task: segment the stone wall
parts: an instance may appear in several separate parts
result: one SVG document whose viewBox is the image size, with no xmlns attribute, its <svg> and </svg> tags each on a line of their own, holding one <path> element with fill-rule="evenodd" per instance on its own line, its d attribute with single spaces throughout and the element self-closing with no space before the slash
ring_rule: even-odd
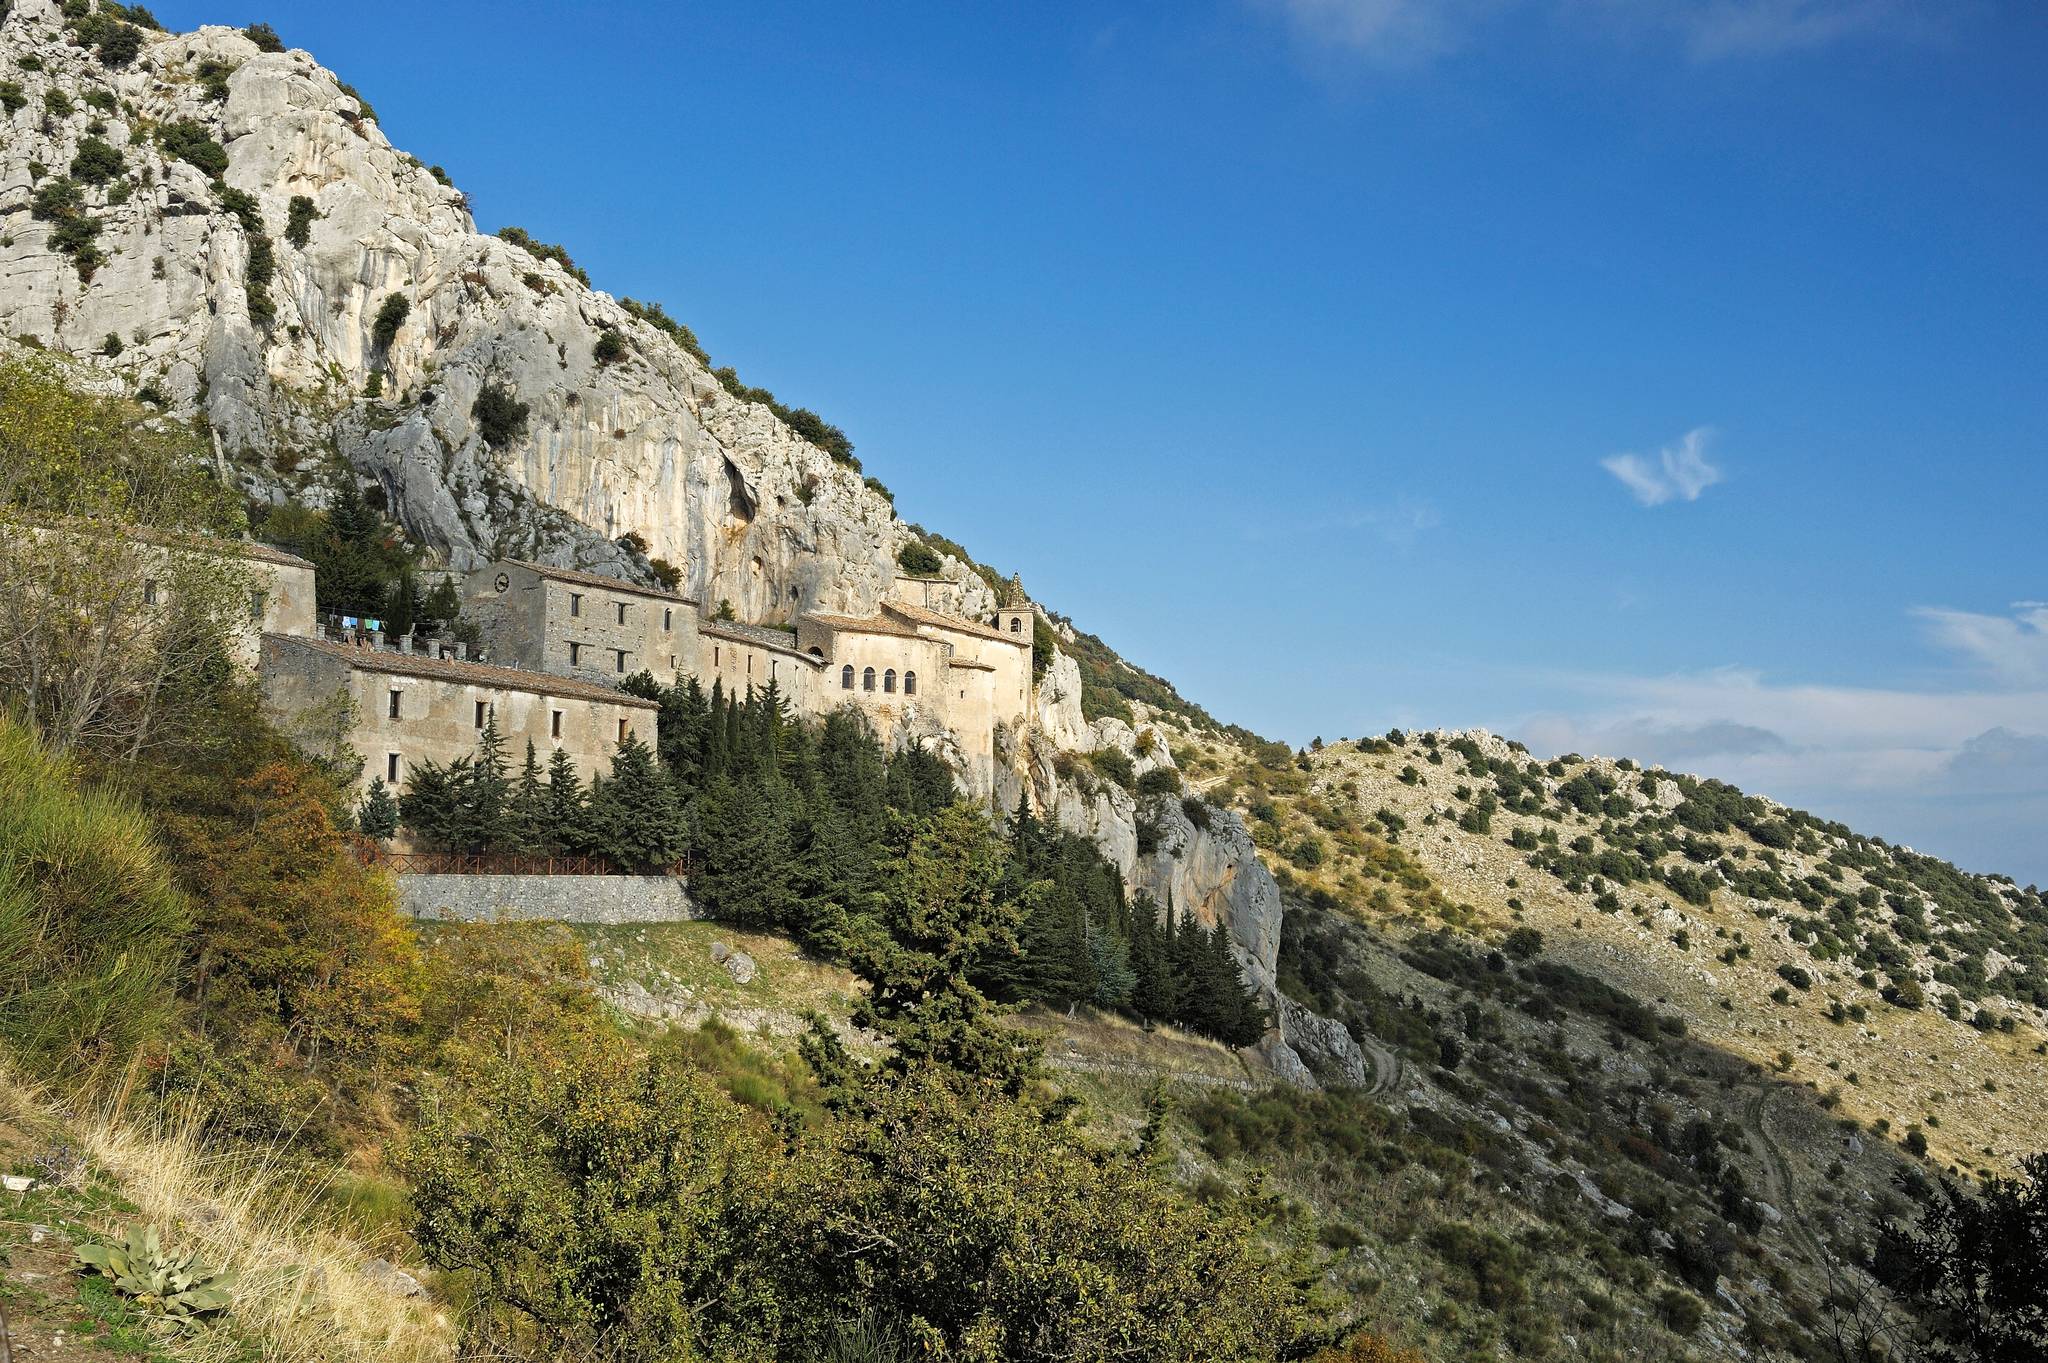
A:
<svg viewBox="0 0 2048 1363">
<path fill-rule="evenodd" d="M 539 920 L 608 925 L 687 921 L 699 916 L 682 880 L 667 876 L 402 874 L 397 877 L 402 910 L 416 920 L 482 922 Z"/>
</svg>

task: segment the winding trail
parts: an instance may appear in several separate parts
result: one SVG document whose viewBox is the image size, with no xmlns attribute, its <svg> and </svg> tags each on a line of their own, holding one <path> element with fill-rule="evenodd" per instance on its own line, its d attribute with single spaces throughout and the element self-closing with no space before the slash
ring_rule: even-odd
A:
<svg viewBox="0 0 2048 1363">
<path fill-rule="evenodd" d="M 1747 1109 L 1748 1124 L 1760 1139 L 1764 1153 L 1764 1183 L 1768 1201 L 1782 1212 L 1785 1230 L 1798 1248 L 1815 1264 L 1824 1264 L 1828 1260 L 1820 1244 L 1806 1226 L 1795 1202 L 1789 1163 L 1771 1131 L 1769 1123 L 1769 1104 L 1773 1094 L 1769 1088 L 1761 1089 L 1750 1099 Z"/>
<path fill-rule="evenodd" d="M 1374 1074 L 1372 1083 L 1366 1091 L 1371 1096 L 1383 1096 L 1400 1088 L 1404 1075 L 1404 1064 L 1399 1054 L 1372 1038 L 1359 1040 L 1359 1045 L 1372 1063 Z"/>
</svg>

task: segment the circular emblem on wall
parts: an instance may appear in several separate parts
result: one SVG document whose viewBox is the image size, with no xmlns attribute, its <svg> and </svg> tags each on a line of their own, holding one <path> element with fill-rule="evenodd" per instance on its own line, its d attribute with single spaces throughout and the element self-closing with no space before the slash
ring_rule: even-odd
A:
<svg viewBox="0 0 2048 1363">
<path fill-rule="evenodd" d="M 501 573 L 496 577 L 495 584 L 496 591 L 502 593 L 508 590 L 510 583 L 509 574 Z"/>
</svg>

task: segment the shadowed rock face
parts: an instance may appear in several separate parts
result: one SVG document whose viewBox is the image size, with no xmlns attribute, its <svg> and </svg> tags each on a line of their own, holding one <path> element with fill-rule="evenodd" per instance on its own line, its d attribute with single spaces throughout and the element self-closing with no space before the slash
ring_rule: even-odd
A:
<svg viewBox="0 0 2048 1363">
<path fill-rule="evenodd" d="M 390 144 L 354 95 L 304 51 L 267 54 L 230 27 L 151 35 L 132 66 L 113 71 L 68 42 L 57 0 L 19 0 L 0 24 L 0 78 L 19 81 L 26 97 L 0 147 L 0 207 L 11 243 L 0 247 L 0 331 L 74 357 L 92 385 L 154 391 L 173 416 L 204 418 L 223 474 L 258 502 L 324 505 L 345 470 L 375 484 L 409 535 L 463 569 L 506 554 L 648 582 L 650 557 L 680 566 L 683 592 L 708 604 L 728 599 L 743 621 L 782 622 L 807 609 L 867 616 L 886 598 L 910 532 L 857 473 L 798 437 L 764 406 L 734 398 L 681 344 L 549 260 L 477 231 L 464 196 Z M 1204 923 L 1228 922 L 1249 975 L 1272 996 L 1279 934 L 1280 896 L 1234 816 L 1222 813 L 1198 830 L 1169 798 L 1142 812 L 1162 833 L 1157 851 L 1139 856 L 1134 799 L 1106 782 L 1087 792 L 1055 772 L 1055 753 L 1122 749 L 1140 772 L 1172 762 L 1162 741 L 1141 755 L 1128 725 L 1081 718 L 1079 671 L 1061 656 L 1040 686 L 1034 732 L 1000 737 L 994 772 L 937 729 L 894 735 L 929 743 L 1005 810 L 1028 788 L 1035 806 L 1099 844 L 1136 890 Z M 105 259 L 87 283 L 29 210 L 38 177 L 59 176 L 93 134 L 121 152 L 128 188 L 83 186 Z M 222 201 L 223 189 L 250 195 L 275 264 L 269 321 L 253 315 L 245 274 L 258 239 Z M 133 129 L 193 121 L 226 150 L 219 183 Z M 945 559 L 946 609 L 977 618 L 994 609 L 994 593 L 968 565 Z M 526 405 L 524 426 L 492 448 L 473 412 L 487 385 Z M 388 346 L 373 334 L 378 312 L 393 293 L 411 306 Z M 197 69 L 207 61 L 230 69 L 224 101 L 211 99 Z M 303 244 L 288 239 L 295 198 L 314 209 Z M 594 350 L 607 330 L 625 340 L 624 358 L 603 365 Z M 44 93 L 64 90 L 76 112 L 44 117 Z M 645 554 L 617 542 L 630 532 L 645 539 Z"/>
</svg>

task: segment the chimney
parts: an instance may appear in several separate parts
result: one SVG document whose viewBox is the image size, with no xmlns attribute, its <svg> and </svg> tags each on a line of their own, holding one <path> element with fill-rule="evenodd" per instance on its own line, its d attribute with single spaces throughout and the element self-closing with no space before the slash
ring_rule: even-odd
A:
<svg viewBox="0 0 2048 1363">
<path fill-rule="evenodd" d="M 465 641 L 457 640 L 454 644 L 454 655 L 456 662 L 468 661 L 468 647 Z"/>
<path fill-rule="evenodd" d="M 399 652 L 403 655 L 411 656 L 414 651 L 414 636 L 409 633 L 398 638 L 397 643 Z"/>
<path fill-rule="evenodd" d="M 384 634 L 381 629 L 370 631 L 369 638 L 371 650 L 382 650 L 384 642 Z"/>
</svg>

